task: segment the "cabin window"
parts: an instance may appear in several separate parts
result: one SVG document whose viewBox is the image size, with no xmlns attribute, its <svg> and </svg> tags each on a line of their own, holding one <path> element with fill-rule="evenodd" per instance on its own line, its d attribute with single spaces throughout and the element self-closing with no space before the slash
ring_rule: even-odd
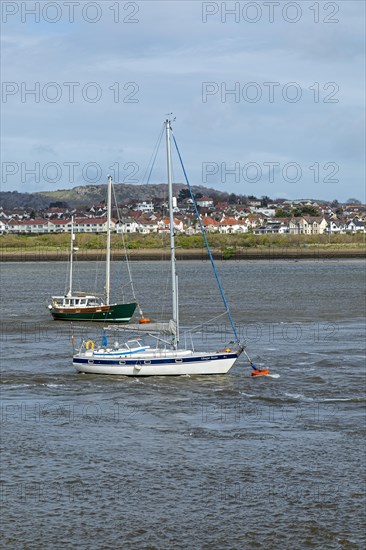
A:
<svg viewBox="0 0 366 550">
<path fill-rule="evenodd" d="M 136 340 L 137 341 L 128 341 L 127 343 L 129 347 L 140 347 L 140 343 Z"/>
</svg>

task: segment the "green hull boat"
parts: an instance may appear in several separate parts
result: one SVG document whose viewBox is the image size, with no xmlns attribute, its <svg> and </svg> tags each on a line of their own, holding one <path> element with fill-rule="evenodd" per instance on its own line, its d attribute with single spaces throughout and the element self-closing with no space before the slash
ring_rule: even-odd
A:
<svg viewBox="0 0 366 550">
<path fill-rule="evenodd" d="M 104 321 L 116 323 L 125 323 L 129 322 L 137 306 L 137 303 L 128 303 L 126 304 L 118 304 L 89 306 L 74 306 L 74 307 L 51 304 L 50 312 L 55 320 L 76 321 L 94 321 L 92 322 Z"/>
</svg>

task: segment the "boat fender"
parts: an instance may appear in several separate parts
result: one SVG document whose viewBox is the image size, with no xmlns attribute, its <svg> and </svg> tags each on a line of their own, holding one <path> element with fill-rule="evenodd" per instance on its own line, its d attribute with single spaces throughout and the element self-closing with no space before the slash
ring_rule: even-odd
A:
<svg viewBox="0 0 366 550">
<path fill-rule="evenodd" d="M 94 350 L 95 346 L 94 341 L 90 340 L 88 340 L 85 345 L 86 350 Z"/>
<path fill-rule="evenodd" d="M 146 318 L 144 317 L 139 320 L 139 324 L 141 324 L 150 323 L 151 321 L 151 319 L 150 318 Z"/>
</svg>

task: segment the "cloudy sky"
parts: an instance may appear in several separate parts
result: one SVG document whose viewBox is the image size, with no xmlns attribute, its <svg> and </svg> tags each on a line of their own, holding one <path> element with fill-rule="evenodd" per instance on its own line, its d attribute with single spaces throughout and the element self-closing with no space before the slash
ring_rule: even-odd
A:
<svg viewBox="0 0 366 550">
<path fill-rule="evenodd" d="M 191 182 L 237 193 L 290 198 L 365 199 L 364 141 L 364 40 L 365 6 L 364 1 L 230 2 L 173 1 L 86 1 L 32 2 L 2 1 L 2 190 L 34 191 L 59 189 L 104 182 L 110 172 L 116 181 L 144 183 L 144 175 L 166 114 L 172 112 L 175 118 L 174 130 Z M 154 184 L 165 180 L 164 150 L 161 151 L 151 177 Z M 177 166 L 174 181 L 184 181 Z"/>
</svg>

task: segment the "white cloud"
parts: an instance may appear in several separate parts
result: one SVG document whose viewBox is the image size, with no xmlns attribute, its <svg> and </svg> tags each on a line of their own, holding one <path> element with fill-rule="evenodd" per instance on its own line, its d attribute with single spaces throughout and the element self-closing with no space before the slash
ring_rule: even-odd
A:
<svg viewBox="0 0 366 550">
<path fill-rule="evenodd" d="M 103 178 L 113 162 L 133 162 L 143 167 L 148 161 L 165 113 L 172 111 L 177 116 L 176 131 L 192 181 L 199 184 L 202 179 L 202 161 L 239 162 L 294 161 L 302 164 L 336 162 L 342 167 L 342 185 L 330 190 L 304 177 L 301 183 L 307 187 L 309 193 L 321 197 L 338 192 L 340 199 L 353 195 L 363 196 L 364 90 L 363 38 L 364 3 L 355 1 L 340 2 L 339 24 L 314 23 L 308 4 L 302 3 L 303 17 L 297 24 L 290 24 L 278 18 L 272 25 L 263 18 L 256 25 L 230 19 L 222 24 L 219 16 L 210 18 L 206 24 L 202 23 L 201 2 L 139 2 L 138 24 L 113 23 L 113 2 L 102 2 L 103 16 L 97 24 L 86 23 L 77 16 L 73 24 L 63 20 L 52 25 L 46 22 L 24 24 L 14 17 L 3 28 L 3 81 L 17 84 L 20 89 L 3 104 L 3 160 L 22 162 L 66 162 L 79 160 L 81 164 L 94 160 L 103 167 Z M 256 184 L 223 182 L 219 176 L 215 184 L 222 189 L 229 185 L 238 193 L 243 186 L 247 192 L 269 195 L 277 189 L 284 195 L 296 197 L 301 189 L 284 180 L 276 182 L 276 187 L 263 181 Z M 247 82 L 257 82 L 262 92 L 262 99 L 253 104 L 245 98 L 244 89 Z M 294 104 L 284 100 L 282 95 L 291 81 L 301 87 L 301 100 Z M 100 100 L 94 103 L 85 96 L 85 85 L 94 81 L 101 90 Z M 219 90 L 202 102 L 202 82 L 215 82 Z M 56 91 L 48 85 L 53 81 L 61 88 L 61 98 L 53 103 L 44 99 Z M 221 92 L 232 89 L 237 81 L 240 86 L 239 102 L 231 94 L 221 97 Z M 265 82 L 276 82 L 274 102 L 268 102 L 268 87 Z M 68 101 L 69 89 L 64 82 L 76 82 L 74 103 Z M 20 86 L 30 91 L 39 82 L 39 103 Z M 19 180 L 8 179 L 2 188 L 19 189 Z M 119 82 L 119 101 L 116 100 L 116 82 Z M 337 103 L 326 103 L 328 97 L 338 99 Z M 337 83 L 337 90 L 327 83 Z"/>
</svg>

